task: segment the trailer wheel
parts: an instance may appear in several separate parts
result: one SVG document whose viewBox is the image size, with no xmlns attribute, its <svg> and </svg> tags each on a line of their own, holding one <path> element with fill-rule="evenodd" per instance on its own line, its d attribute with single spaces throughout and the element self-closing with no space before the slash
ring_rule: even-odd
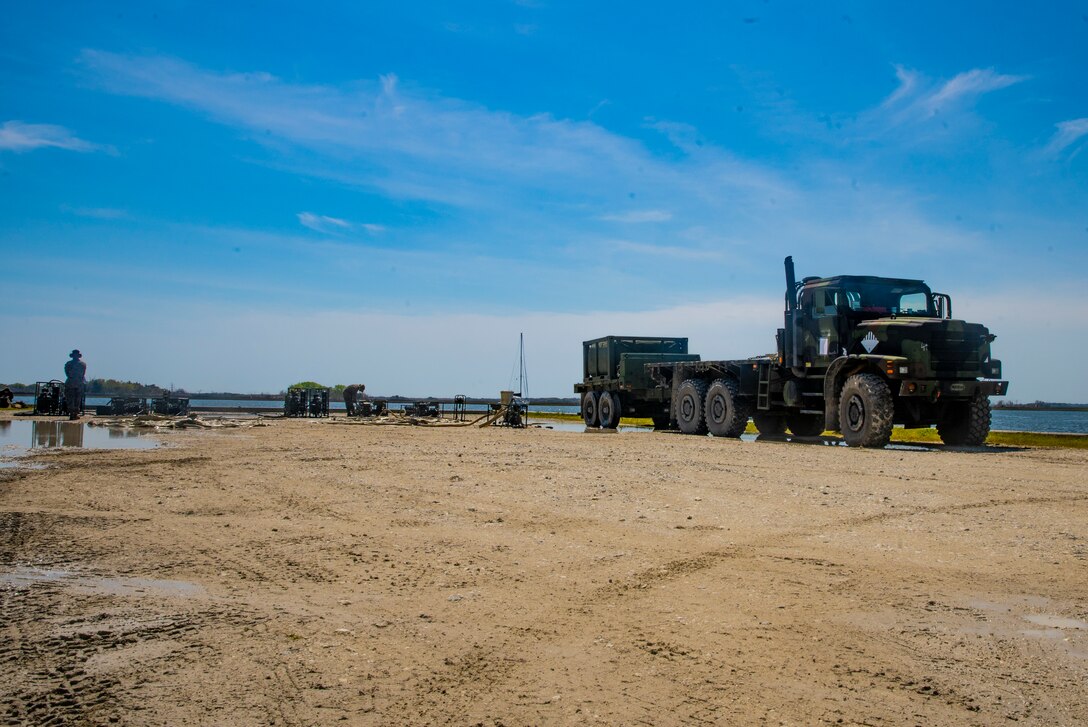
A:
<svg viewBox="0 0 1088 727">
<path fill-rule="evenodd" d="M 616 429 L 620 421 L 622 410 L 619 394 L 616 392 L 606 392 L 601 393 L 598 402 L 598 415 L 601 428 L 609 429 Z"/>
<path fill-rule="evenodd" d="M 786 424 L 784 418 L 778 415 L 757 412 L 752 415 L 753 422 L 760 435 L 775 436 L 780 436 L 784 434 L 786 430 Z"/>
<path fill-rule="evenodd" d="M 969 401 L 951 403 L 937 426 L 938 433 L 945 444 L 954 445 L 981 446 L 988 436 L 991 424 L 991 413 L 989 397 L 977 395 Z"/>
<path fill-rule="evenodd" d="M 743 434 L 748 422 L 750 405 L 738 396 L 738 385 L 733 379 L 717 379 L 710 386 L 706 394 L 705 407 L 705 416 L 708 430 L 713 436 L 737 438 Z"/>
<path fill-rule="evenodd" d="M 840 425 L 843 438 L 848 446 L 855 447 L 880 448 L 888 444 L 893 426 L 894 404 L 890 390 L 882 378 L 873 374 L 856 374 L 849 377 L 844 385 L 840 399 Z"/>
<path fill-rule="evenodd" d="M 676 391 L 675 412 L 676 419 L 679 429 L 686 434 L 706 434 L 707 428 L 704 413 L 705 400 L 707 391 L 707 382 L 696 379 L 687 379 L 680 384 Z"/>
<path fill-rule="evenodd" d="M 824 416 L 821 414 L 806 414 L 794 413 L 786 416 L 786 423 L 791 433 L 796 436 L 801 437 L 813 437 L 821 435 L 824 430 Z"/>
<path fill-rule="evenodd" d="M 583 393 L 581 405 L 581 411 L 582 417 L 587 427 L 594 428 L 599 426 L 598 392 L 591 391 L 587 391 Z"/>
</svg>

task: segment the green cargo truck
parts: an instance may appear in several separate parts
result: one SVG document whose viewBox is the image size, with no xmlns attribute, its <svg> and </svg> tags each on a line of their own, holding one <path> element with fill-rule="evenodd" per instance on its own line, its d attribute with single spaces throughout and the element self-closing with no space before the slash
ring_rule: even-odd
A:
<svg viewBox="0 0 1088 727">
<path fill-rule="evenodd" d="M 620 416 L 652 417 L 656 428 L 675 428 L 684 433 L 739 437 L 751 416 L 760 434 L 815 436 L 826 430 L 839 431 L 849 446 L 882 447 L 888 442 L 894 424 L 915 428 L 935 426 L 945 444 L 978 445 L 986 440 L 990 426 L 990 396 L 1007 394 L 1008 382 L 1001 380 L 1001 362 L 991 357 L 990 345 L 995 336 L 983 325 L 953 319 L 950 296 L 934 292 L 921 280 L 867 276 L 808 277 L 796 283 L 792 258 L 786 257 L 785 326 L 777 331 L 777 354 L 740 360 L 706 361 L 688 353 L 686 338 L 607 337 L 583 343 L 584 379 L 574 390 L 582 395 L 582 414 L 587 426 L 616 427 Z"/>
</svg>

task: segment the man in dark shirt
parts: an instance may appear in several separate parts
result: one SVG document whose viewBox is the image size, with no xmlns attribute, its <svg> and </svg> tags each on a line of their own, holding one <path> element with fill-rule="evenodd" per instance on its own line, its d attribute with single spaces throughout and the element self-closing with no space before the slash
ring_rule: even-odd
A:
<svg viewBox="0 0 1088 727">
<path fill-rule="evenodd" d="M 78 420 L 82 412 L 82 405 L 85 385 L 86 363 L 81 360 L 83 354 L 78 350 L 73 350 L 70 355 L 70 360 L 65 364 L 64 369 L 66 377 L 65 386 L 65 398 L 70 420 Z"/>
<path fill-rule="evenodd" d="M 353 384 L 345 387 L 343 394 L 348 417 L 352 417 L 357 415 L 358 411 L 358 407 L 361 398 L 365 397 L 365 385 L 361 384 Z"/>
</svg>

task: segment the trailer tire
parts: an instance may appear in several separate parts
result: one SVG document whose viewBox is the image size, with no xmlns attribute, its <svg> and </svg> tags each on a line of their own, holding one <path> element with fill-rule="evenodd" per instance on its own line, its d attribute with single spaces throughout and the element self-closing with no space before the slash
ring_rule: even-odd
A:
<svg viewBox="0 0 1088 727">
<path fill-rule="evenodd" d="M 968 401 L 951 403 L 937 426 L 938 433 L 945 444 L 964 446 L 981 446 L 988 437 L 991 424 L 991 413 L 989 397 L 977 395 Z"/>
<path fill-rule="evenodd" d="M 622 408 L 620 398 L 617 392 L 610 392 L 606 391 L 601 393 L 598 402 L 598 418 L 601 427 L 607 429 L 616 429 L 619 424 L 622 412 Z"/>
<path fill-rule="evenodd" d="M 779 415 L 757 412 L 752 415 L 753 422 L 759 434 L 767 436 L 780 436 L 785 434 L 786 428 L 786 424 L 784 418 Z"/>
<path fill-rule="evenodd" d="M 675 416 L 679 429 L 685 434 L 706 434 L 707 428 L 704 413 L 707 385 L 706 381 L 695 379 L 687 379 L 680 384 L 676 391 L 675 410 Z"/>
<path fill-rule="evenodd" d="M 821 435 L 824 430 L 824 416 L 821 414 L 806 414 L 794 413 L 786 416 L 786 423 L 791 433 L 796 436 L 801 437 L 815 437 Z"/>
<path fill-rule="evenodd" d="M 594 428 L 599 426 L 598 392 L 592 391 L 587 391 L 582 394 L 581 411 L 582 417 L 587 428 Z"/>
<path fill-rule="evenodd" d="M 853 447 L 882 448 L 889 442 L 893 425 L 894 403 L 888 384 L 879 375 L 862 373 L 853 375 L 848 378 L 843 388 L 840 399 L 840 425 L 843 438 L 847 445 Z"/>
<path fill-rule="evenodd" d="M 705 418 L 708 431 L 714 436 L 736 438 L 740 437 L 747 425 L 751 405 L 738 395 L 738 385 L 734 380 L 722 378 L 714 381 L 707 390 L 705 402 Z"/>
</svg>

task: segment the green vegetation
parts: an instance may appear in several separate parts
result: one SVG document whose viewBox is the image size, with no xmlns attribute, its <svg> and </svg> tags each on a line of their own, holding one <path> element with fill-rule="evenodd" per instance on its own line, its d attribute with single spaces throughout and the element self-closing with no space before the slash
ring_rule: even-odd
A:
<svg viewBox="0 0 1088 727">
<path fill-rule="evenodd" d="M 97 378 L 88 380 L 86 388 L 86 395 L 103 397 L 118 396 L 149 397 L 158 397 L 169 391 L 165 388 L 154 384 L 147 385 L 137 382 L 116 380 L 107 378 Z M 33 394 L 35 390 L 35 384 L 14 383 L 6 385 L 16 393 Z M 179 389 L 174 392 L 184 396 L 184 390 Z M 5 387 L 1 383 L 0 388 Z"/>
<path fill-rule="evenodd" d="M 291 385 L 287 388 L 328 388 L 323 385 L 313 381 L 303 381 Z"/>
</svg>

